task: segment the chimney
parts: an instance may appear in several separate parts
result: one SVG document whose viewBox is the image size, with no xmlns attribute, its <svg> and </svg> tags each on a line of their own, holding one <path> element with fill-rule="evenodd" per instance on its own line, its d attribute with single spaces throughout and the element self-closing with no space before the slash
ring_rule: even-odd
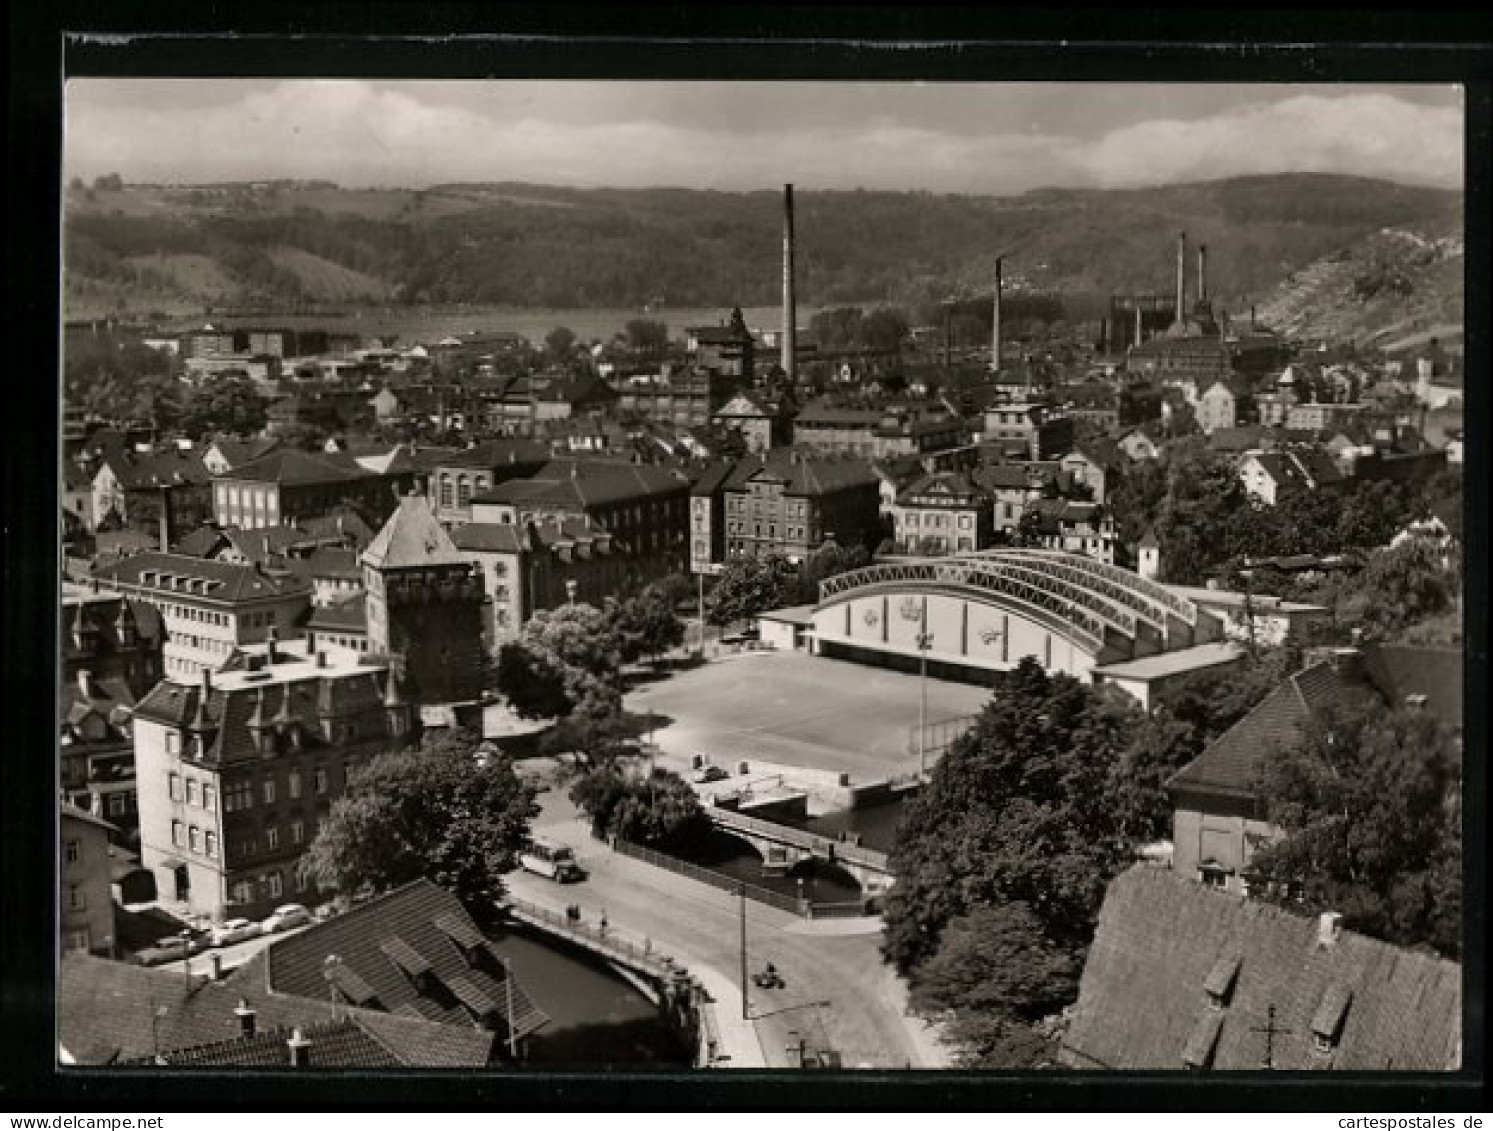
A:
<svg viewBox="0 0 1493 1131">
<path fill-rule="evenodd" d="M 315 654 L 315 666 L 320 669 L 324 669 L 328 666 L 327 661 L 327 656 L 325 650 L 317 650 Z"/>
<path fill-rule="evenodd" d="M 1318 927 L 1317 942 L 1319 948 L 1331 948 L 1337 943 L 1341 935 L 1343 914 L 1333 911 L 1328 911 L 1320 914 Z"/>
<path fill-rule="evenodd" d="M 276 646 L 277 642 L 277 631 L 275 625 L 271 624 L 267 629 L 266 642 L 266 660 L 267 664 L 272 665 L 276 663 L 278 658 Z"/>
<path fill-rule="evenodd" d="M 91 672 L 86 669 L 80 669 L 77 673 L 77 685 L 80 692 L 86 697 L 91 697 Z"/>
<path fill-rule="evenodd" d="M 1185 232 L 1180 232 L 1178 236 L 1176 259 L 1176 272 L 1175 289 L 1176 301 L 1175 324 L 1181 326 L 1185 321 L 1185 274 L 1186 236 Z"/>
<path fill-rule="evenodd" d="M 1199 304 L 1205 303 L 1208 297 L 1207 288 L 1207 244 L 1200 244 L 1198 251 L 1198 278 L 1197 291 Z"/>
<path fill-rule="evenodd" d="M 1002 268 L 1002 258 L 997 256 L 995 270 L 995 286 L 993 304 L 992 363 L 992 372 L 999 373 L 1001 366 L 1001 311 L 1003 285 Z"/>
<path fill-rule="evenodd" d="M 310 1066 L 310 1051 L 312 1044 L 311 1040 L 305 1037 L 301 1029 L 298 1027 L 293 1029 L 291 1036 L 286 1043 L 290 1053 L 290 1065 L 295 1068 L 305 1068 Z"/>
<path fill-rule="evenodd" d="M 170 551 L 173 524 L 172 505 L 169 488 L 161 487 L 159 491 L 160 499 L 160 525 L 159 529 L 160 551 L 165 552 Z"/>
<path fill-rule="evenodd" d="M 1138 346 L 1142 344 L 1143 334 L 1143 320 L 1142 309 L 1139 297 L 1135 299 L 1134 344 Z"/>
<path fill-rule="evenodd" d="M 205 697 L 211 694 L 213 689 L 211 670 L 208 668 L 204 668 L 201 673 L 201 687 L 203 696 Z"/>
<path fill-rule="evenodd" d="M 783 240 L 783 300 L 781 357 L 780 364 L 786 376 L 792 380 L 796 375 L 796 309 L 795 290 L 793 186 L 785 183 L 784 190 Z"/>
<path fill-rule="evenodd" d="M 252 1009 L 244 998 L 240 998 L 238 1004 L 233 1011 L 239 1022 L 241 1035 L 245 1037 L 253 1037 L 256 1032 L 256 1011 Z"/>
<path fill-rule="evenodd" d="M 220 953 L 215 952 L 210 956 L 211 972 L 211 981 L 219 981 L 222 977 L 222 958 Z"/>
</svg>

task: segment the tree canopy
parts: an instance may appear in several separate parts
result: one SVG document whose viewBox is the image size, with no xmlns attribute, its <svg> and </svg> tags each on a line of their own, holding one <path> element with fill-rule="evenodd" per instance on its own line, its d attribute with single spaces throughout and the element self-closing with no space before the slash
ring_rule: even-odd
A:
<svg viewBox="0 0 1493 1131">
<path fill-rule="evenodd" d="M 1266 815 L 1285 835 L 1250 861 L 1266 898 L 1303 902 L 1313 910 L 1342 912 L 1350 928 L 1403 946 L 1425 945 L 1454 958 L 1461 950 L 1461 744 L 1456 732 L 1424 710 L 1401 708 L 1391 712 L 1373 702 L 1354 709 L 1324 713 L 1297 744 L 1268 751 L 1259 785 Z"/>
<path fill-rule="evenodd" d="M 190 392 L 182 405 L 180 426 L 191 438 L 197 439 L 207 434 L 222 434 L 244 436 L 256 434 L 263 429 L 267 420 L 266 403 L 251 378 L 238 374 L 220 374 L 205 379 L 201 385 Z"/>
<path fill-rule="evenodd" d="M 347 898 L 364 891 L 385 891 L 423 877 L 456 894 L 476 918 L 487 919 L 505 892 L 502 876 L 516 865 L 516 853 L 528 839 L 530 822 L 538 813 L 533 790 L 516 775 L 509 757 L 483 748 L 479 736 L 465 730 L 437 730 L 424 733 L 418 748 L 382 754 L 351 774 L 346 794 L 334 803 L 300 866 L 319 885 Z"/>
<path fill-rule="evenodd" d="M 522 717 L 547 718 L 576 714 L 599 718 L 619 712 L 621 701 L 618 679 L 623 653 L 617 636 L 609 627 L 609 615 L 589 604 L 579 603 L 537 613 L 526 622 L 518 639 L 499 648 L 496 686 Z"/>
<path fill-rule="evenodd" d="M 643 774 L 630 773 L 615 762 L 593 769 L 576 780 L 570 792 L 570 799 L 589 816 L 596 834 L 615 837 L 645 846 L 676 844 L 709 830 L 709 821 L 697 796 L 689 784 L 676 774 L 658 767 Z"/>
</svg>

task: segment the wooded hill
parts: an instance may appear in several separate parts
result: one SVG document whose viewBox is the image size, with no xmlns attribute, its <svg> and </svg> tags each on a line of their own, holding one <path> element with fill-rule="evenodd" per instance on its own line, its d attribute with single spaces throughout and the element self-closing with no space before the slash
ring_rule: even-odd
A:
<svg viewBox="0 0 1493 1131">
<path fill-rule="evenodd" d="M 131 309 L 199 309 L 208 305 L 270 305 L 286 309 L 368 302 L 467 303 L 539 308 L 763 305 L 779 300 L 781 203 L 778 192 L 731 193 L 677 189 L 577 189 L 511 184 L 437 186 L 427 190 L 347 190 L 311 181 L 195 187 L 73 185 L 67 192 L 65 254 L 69 311 L 110 310 L 123 299 Z M 996 255 L 1012 288 L 1102 296 L 1114 290 L 1171 290 L 1176 232 L 1209 246 L 1210 289 L 1220 303 L 1235 309 L 1316 261 L 1390 226 L 1430 239 L 1461 233 L 1461 193 L 1332 175 L 1293 174 L 1241 178 L 1140 190 L 1042 190 L 1008 198 L 861 191 L 796 193 L 800 301 L 811 304 L 921 302 L 988 293 Z"/>
</svg>

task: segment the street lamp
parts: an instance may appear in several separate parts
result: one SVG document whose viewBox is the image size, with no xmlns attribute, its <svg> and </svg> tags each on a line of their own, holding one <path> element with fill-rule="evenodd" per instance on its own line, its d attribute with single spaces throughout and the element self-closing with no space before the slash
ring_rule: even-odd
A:
<svg viewBox="0 0 1493 1131">
<path fill-rule="evenodd" d="M 919 630 L 914 638 L 920 659 L 920 686 L 918 742 L 920 769 L 919 780 L 926 776 L 926 730 L 927 698 L 926 693 L 927 655 L 935 636 L 927 631 L 927 612 L 926 599 L 921 601 L 910 597 L 902 602 L 899 612 L 904 621 L 919 623 Z"/>
</svg>

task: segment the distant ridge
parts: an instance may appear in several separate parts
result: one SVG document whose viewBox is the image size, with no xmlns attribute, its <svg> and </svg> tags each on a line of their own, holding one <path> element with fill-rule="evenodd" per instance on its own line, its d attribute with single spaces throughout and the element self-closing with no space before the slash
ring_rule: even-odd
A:
<svg viewBox="0 0 1493 1131">
<path fill-rule="evenodd" d="M 324 182 L 267 181 L 205 186 L 127 186 L 121 191 L 69 188 L 65 237 L 66 288 L 69 311 L 218 306 L 258 308 L 367 303 L 466 303 L 527 308 L 771 305 L 778 300 L 779 203 L 776 191 L 728 192 L 679 189 L 584 189 L 510 183 L 438 185 L 428 189 L 342 189 Z M 815 306 L 868 298 L 915 304 L 986 292 L 996 255 L 1004 256 L 1010 288 L 1102 295 L 1112 291 L 1169 289 L 1176 231 L 1209 246 L 1210 288 L 1218 303 L 1236 309 L 1312 264 L 1389 227 L 1432 240 L 1461 234 L 1462 193 L 1331 174 L 1285 174 L 1126 190 L 1042 189 L 1011 197 L 856 191 L 798 192 L 800 297 Z"/>
</svg>

